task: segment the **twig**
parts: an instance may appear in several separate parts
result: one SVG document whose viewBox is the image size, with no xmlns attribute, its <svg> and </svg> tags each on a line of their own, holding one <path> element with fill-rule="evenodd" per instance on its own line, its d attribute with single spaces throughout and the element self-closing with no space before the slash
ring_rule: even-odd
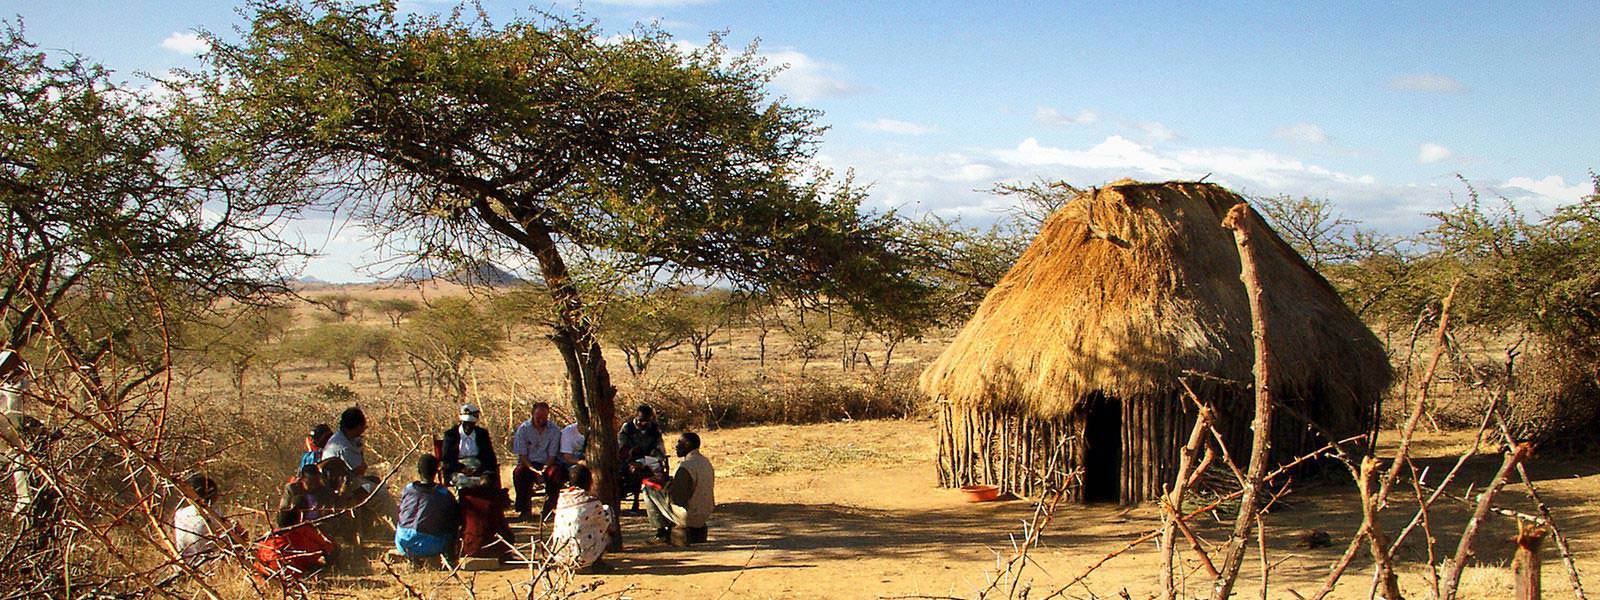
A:
<svg viewBox="0 0 1600 600">
<path fill-rule="evenodd" d="M 1510 473 L 1518 462 L 1525 458 L 1530 449 L 1528 444 L 1516 444 L 1506 452 L 1502 465 L 1490 483 L 1480 495 L 1476 510 L 1466 525 L 1453 560 L 1444 575 L 1442 585 L 1442 600 L 1452 600 L 1456 597 L 1460 575 L 1468 558 L 1472 553 L 1472 544 L 1480 524 L 1489 513 L 1494 496 L 1504 485 Z"/>
</svg>

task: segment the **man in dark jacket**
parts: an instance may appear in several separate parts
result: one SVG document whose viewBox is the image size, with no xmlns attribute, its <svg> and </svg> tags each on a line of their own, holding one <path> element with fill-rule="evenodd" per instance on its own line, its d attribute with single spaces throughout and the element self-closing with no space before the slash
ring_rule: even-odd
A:
<svg viewBox="0 0 1600 600">
<path fill-rule="evenodd" d="M 490 488 L 499 488 L 499 469 L 495 451 L 488 431 L 478 425 L 480 414 L 479 408 L 470 403 L 462 405 L 459 414 L 459 425 L 444 432 L 440 458 L 446 483 L 453 483 L 458 473 L 470 477 L 483 477 L 480 485 Z"/>
<path fill-rule="evenodd" d="M 622 495 L 634 495 L 633 511 L 639 509 L 639 494 L 642 481 L 656 472 L 665 473 L 668 468 L 662 434 L 651 406 L 639 405 L 635 417 L 624 423 L 618 434 L 620 459 L 619 471 Z"/>
</svg>

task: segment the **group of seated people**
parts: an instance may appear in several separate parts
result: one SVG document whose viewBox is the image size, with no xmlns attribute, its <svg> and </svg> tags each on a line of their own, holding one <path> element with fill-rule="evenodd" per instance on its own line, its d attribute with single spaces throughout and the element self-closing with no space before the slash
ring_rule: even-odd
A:
<svg viewBox="0 0 1600 600">
<path fill-rule="evenodd" d="M 255 548 L 257 570 L 264 576 L 293 580 L 337 562 L 361 547 L 361 539 L 386 530 L 388 516 L 393 514 L 394 553 L 417 562 L 440 557 L 451 563 L 467 557 L 509 560 L 518 557 L 506 512 L 514 509 L 517 519 L 552 523 L 547 548 L 556 563 L 577 570 L 591 569 L 606 550 L 617 515 L 591 492 L 595 478 L 584 458 L 585 430 L 578 422 L 562 427 L 551 420 L 549 404 L 538 402 L 512 435 L 514 501 L 500 484 L 500 464 L 490 432 L 480 425 L 481 411 L 472 403 L 461 406 L 457 422 L 416 463 L 416 480 L 404 486 L 395 504 L 376 475 L 368 473 L 363 444 L 367 423 L 361 409 L 353 407 L 341 413 L 338 429 L 320 424 L 306 436 L 306 450 L 296 474 L 287 484 L 275 516 L 274 528 Z M 695 543 L 706 539 L 706 521 L 714 505 L 714 474 L 709 461 L 699 454 L 699 436 L 685 431 L 677 442 L 678 471 L 669 479 L 662 434 L 650 406 L 641 406 L 619 431 L 619 480 L 623 495 L 633 495 L 635 512 L 642 501 L 656 536 L 652 543 Z M 212 550 L 210 511 L 186 502 L 174 515 L 174 542 L 184 556 L 198 556 Z M 188 481 L 201 503 L 208 506 L 220 495 L 216 482 L 197 474 Z M 545 498 L 536 514 L 532 505 L 535 488 L 542 485 Z"/>
</svg>

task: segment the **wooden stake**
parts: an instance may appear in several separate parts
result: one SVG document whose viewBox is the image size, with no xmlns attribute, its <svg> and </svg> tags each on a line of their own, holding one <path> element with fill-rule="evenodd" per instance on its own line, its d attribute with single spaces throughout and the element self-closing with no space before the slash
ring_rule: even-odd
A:
<svg viewBox="0 0 1600 600">
<path fill-rule="evenodd" d="M 1541 560 L 1539 554 L 1540 547 L 1548 530 L 1541 527 L 1528 527 L 1525 523 L 1518 522 L 1519 533 L 1515 540 L 1517 547 L 1513 562 L 1515 576 L 1514 593 L 1514 600 L 1541 600 Z"/>
<path fill-rule="evenodd" d="M 1482 522 L 1489 514 L 1494 496 L 1504 485 L 1515 465 L 1525 458 L 1531 447 L 1526 444 L 1516 444 L 1506 452 L 1502 465 L 1492 480 L 1480 495 L 1477 507 L 1464 530 L 1454 557 L 1443 577 L 1442 592 L 1442 600 L 1455 600 L 1461 573 L 1469 556 L 1473 554 L 1472 545 L 1478 529 Z"/>
<path fill-rule="evenodd" d="M 1223 222 L 1223 227 L 1232 230 L 1236 241 L 1241 267 L 1240 278 L 1245 288 L 1250 305 L 1254 351 L 1254 384 L 1255 416 L 1252 423 L 1253 435 L 1250 463 L 1247 467 L 1244 492 L 1231 536 L 1227 544 L 1223 567 L 1213 590 L 1213 600 L 1228 600 L 1243 560 L 1245 542 L 1256 516 L 1263 479 L 1269 462 L 1273 403 L 1271 383 L 1272 355 L 1267 343 L 1266 305 L 1257 269 L 1253 236 L 1259 229 L 1257 218 L 1248 205 L 1242 202 L 1231 207 Z"/>
</svg>

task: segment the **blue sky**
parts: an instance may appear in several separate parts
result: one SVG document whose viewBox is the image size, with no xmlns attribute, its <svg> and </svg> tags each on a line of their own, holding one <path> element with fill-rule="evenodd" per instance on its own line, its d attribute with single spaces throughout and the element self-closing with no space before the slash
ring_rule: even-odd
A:
<svg viewBox="0 0 1600 600">
<path fill-rule="evenodd" d="M 775 92 L 824 111 L 825 135 L 818 159 L 874 185 L 871 207 L 960 217 L 975 223 L 992 220 L 1008 201 L 984 192 L 996 183 L 1046 177 L 1088 186 L 1116 179 L 1212 178 L 1245 193 L 1307 195 L 1328 198 L 1349 217 L 1390 233 L 1412 233 L 1429 226 L 1426 212 L 1446 207 L 1464 191 L 1456 174 L 1537 214 L 1589 192 L 1589 170 L 1600 167 L 1600 3 L 1408 3 L 1344 2 L 1174 3 L 611 0 L 586 2 L 580 9 L 607 30 L 624 31 L 639 21 L 654 21 L 686 42 L 703 43 L 708 31 L 725 31 L 735 47 L 757 39 L 772 63 L 790 65 L 774 84 Z M 241 21 L 234 8 L 222 2 L 0 2 L 0 14 L 24 19 L 28 36 L 42 46 L 79 51 L 128 77 L 193 64 L 200 47 L 184 36 L 198 27 L 225 33 Z M 309 264 L 307 274 L 330 280 L 364 279 L 361 266 L 375 258 L 357 227 L 344 227 L 317 243 L 328 255 Z M 496 17 L 529 12 L 529 4 L 484 0 Z M 447 10 L 450 4 L 413 0 L 401 5 L 412 11 Z M 533 8 L 570 13 L 575 4 L 545 1 Z M 307 223 L 310 238 L 325 234 L 327 224 Z"/>
</svg>

